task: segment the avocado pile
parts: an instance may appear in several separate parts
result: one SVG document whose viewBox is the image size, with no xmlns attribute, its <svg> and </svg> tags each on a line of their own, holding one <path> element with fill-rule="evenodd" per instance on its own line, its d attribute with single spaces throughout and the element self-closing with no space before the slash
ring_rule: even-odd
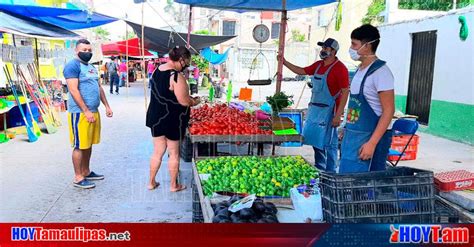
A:
<svg viewBox="0 0 474 247">
<path fill-rule="evenodd" d="M 236 196 L 232 196 L 230 200 L 221 202 L 213 206 L 214 211 L 215 215 L 213 218 L 213 223 L 279 223 L 276 215 L 278 211 L 276 207 L 273 203 L 267 202 L 264 203 L 262 199 L 255 199 L 251 208 L 245 208 L 238 211 L 234 213 L 228 210 L 231 204 L 243 198 L 243 197 L 235 195 Z"/>
</svg>

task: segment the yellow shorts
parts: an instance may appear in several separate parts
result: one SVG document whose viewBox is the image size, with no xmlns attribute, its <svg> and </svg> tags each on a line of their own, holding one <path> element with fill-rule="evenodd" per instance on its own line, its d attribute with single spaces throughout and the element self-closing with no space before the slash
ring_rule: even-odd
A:
<svg viewBox="0 0 474 247">
<path fill-rule="evenodd" d="M 86 118 L 84 113 L 68 113 L 68 118 L 70 138 L 70 142 L 72 147 L 76 149 L 87 149 L 91 148 L 93 144 L 97 144 L 100 143 L 100 132 L 101 128 L 100 115 L 97 111 L 96 113 L 93 113 L 96 120 L 94 123 L 89 123 Z"/>
</svg>

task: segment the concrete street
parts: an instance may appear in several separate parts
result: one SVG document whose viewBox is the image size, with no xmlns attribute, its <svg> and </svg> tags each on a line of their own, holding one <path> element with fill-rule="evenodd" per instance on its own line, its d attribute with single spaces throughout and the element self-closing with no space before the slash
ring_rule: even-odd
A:
<svg viewBox="0 0 474 247">
<path fill-rule="evenodd" d="M 114 118 L 106 118 L 102 106 L 102 144 L 94 146 L 91 164 L 91 170 L 106 176 L 105 180 L 96 182 L 96 188 L 88 190 L 79 189 L 72 186 L 73 172 L 66 117 L 66 113 L 62 113 L 63 125 L 56 134 L 43 134 L 36 143 L 28 143 L 25 136 L 21 135 L 7 143 L 0 145 L 0 222 L 176 222 L 191 222 L 192 215 L 191 176 L 190 163 L 181 162 L 181 180 L 189 189 L 178 193 L 170 193 L 166 156 L 158 176 L 161 186 L 152 192 L 146 189 L 149 167 L 149 160 L 152 150 L 151 134 L 145 124 L 145 109 L 143 84 L 133 83 L 131 89 L 121 88 L 121 95 L 107 95 L 114 112 Z M 424 169 L 430 169 L 436 172 L 457 169 L 465 169 L 474 171 L 474 147 L 425 134 L 420 134 L 420 140 L 418 159 L 414 161 L 406 161 L 399 164 Z M 302 148 L 277 148 L 277 154 L 303 154 L 311 163 L 313 152 L 311 147 L 306 146 Z M 270 147 L 266 147 L 266 154 L 270 154 Z M 305 103 L 300 103 L 301 108 Z"/>
</svg>

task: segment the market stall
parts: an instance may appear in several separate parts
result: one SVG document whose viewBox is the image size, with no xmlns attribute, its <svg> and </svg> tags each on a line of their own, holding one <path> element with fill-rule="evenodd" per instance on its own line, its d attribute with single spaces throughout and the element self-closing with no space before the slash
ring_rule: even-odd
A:
<svg viewBox="0 0 474 247">
<path fill-rule="evenodd" d="M 250 116 L 231 110 L 226 106 L 217 106 L 217 110 L 198 109 L 191 123 L 189 141 L 193 146 L 193 221 L 198 222 L 231 223 L 319 222 L 323 221 L 333 223 L 422 223 L 426 222 L 455 223 L 461 221 L 457 211 L 445 203 L 439 198 L 432 171 L 422 170 L 405 167 L 394 167 L 385 171 L 355 174 L 320 173 L 305 161 L 297 157 L 277 157 L 273 151 L 271 156 L 264 156 L 263 152 L 258 151 L 259 156 L 236 157 L 232 156 L 219 156 L 216 143 L 270 143 L 274 144 L 291 140 L 302 141 L 298 133 L 291 135 L 277 135 L 271 127 L 272 132 L 262 131 L 259 125 L 249 120 Z M 334 1 L 275 1 L 271 3 L 259 1 L 209 1 L 177 0 L 192 7 L 202 7 L 241 12 L 252 11 L 282 11 L 282 18 L 280 31 L 279 54 L 284 53 L 287 12 L 289 10 L 329 3 Z M 410 159 L 409 155 L 416 153 L 416 142 L 411 142 L 418 125 L 416 124 L 402 144 L 395 145 L 394 157 L 396 161 L 393 166 L 401 159 Z M 267 39 L 268 29 L 261 24 L 254 28 L 254 39 L 262 44 Z M 278 65 L 276 88 L 276 93 L 280 93 L 282 74 L 282 60 Z M 198 143 L 207 143 L 211 151 L 206 153 L 216 157 L 202 157 Z M 272 80 L 248 80 L 248 85 L 269 85 Z M 294 166 L 299 170 L 314 169 L 294 177 Z M 349 118 L 356 117 L 351 113 L 347 113 Z M 282 167 L 281 160 L 287 161 Z M 191 24 L 188 33 L 188 39 L 191 31 Z M 227 121 L 218 119 L 223 116 Z M 252 155 L 249 148 L 248 155 Z"/>
</svg>

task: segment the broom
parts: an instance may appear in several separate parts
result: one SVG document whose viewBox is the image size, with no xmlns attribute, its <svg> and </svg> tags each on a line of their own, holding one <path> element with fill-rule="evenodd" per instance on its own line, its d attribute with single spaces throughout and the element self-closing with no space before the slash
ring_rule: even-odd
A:
<svg viewBox="0 0 474 247">
<path fill-rule="evenodd" d="M 57 132 L 57 129 L 52 121 L 50 117 L 46 112 L 44 103 L 40 102 L 40 101 L 36 96 L 33 89 L 28 83 L 25 76 L 21 70 L 19 70 L 19 73 L 22 78 L 31 97 L 38 107 L 42 116 L 43 121 L 46 127 L 48 134 L 52 134 Z"/>
<path fill-rule="evenodd" d="M 16 88 L 12 80 L 7 66 L 5 65 L 3 69 L 7 78 L 8 83 L 9 83 L 12 89 L 13 94 L 21 114 L 24 122 L 25 122 L 25 125 L 29 142 L 34 142 L 38 140 L 37 136 L 34 134 L 26 118 L 24 113 L 19 99 L 17 93 Z"/>
<path fill-rule="evenodd" d="M 41 136 L 41 129 L 40 129 L 38 124 L 35 119 L 30 106 L 30 99 L 28 98 L 26 90 L 24 85 L 23 85 L 18 77 L 18 71 L 17 73 L 17 78 L 20 85 L 20 88 L 22 93 L 25 98 L 27 103 L 26 103 L 28 111 L 30 115 L 33 129 L 33 131 L 36 135 L 37 137 Z M 18 70 L 18 68 L 16 69 Z"/>
<path fill-rule="evenodd" d="M 53 108 L 52 101 L 52 97 L 50 96 L 48 91 L 40 76 L 39 71 L 35 64 L 31 64 L 30 69 L 31 67 L 32 75 L 36 76 L 32 78 L 38 79 L 38 86 L 41 92 L 42 90 L 46 96 L 45 99 L 46 103 L 48 107 L 49 114 L 51 114 L 53 120 L 56 126 L 61 126 L 62 124 L 59 116 L 57 111 Z"/>
</svg>

